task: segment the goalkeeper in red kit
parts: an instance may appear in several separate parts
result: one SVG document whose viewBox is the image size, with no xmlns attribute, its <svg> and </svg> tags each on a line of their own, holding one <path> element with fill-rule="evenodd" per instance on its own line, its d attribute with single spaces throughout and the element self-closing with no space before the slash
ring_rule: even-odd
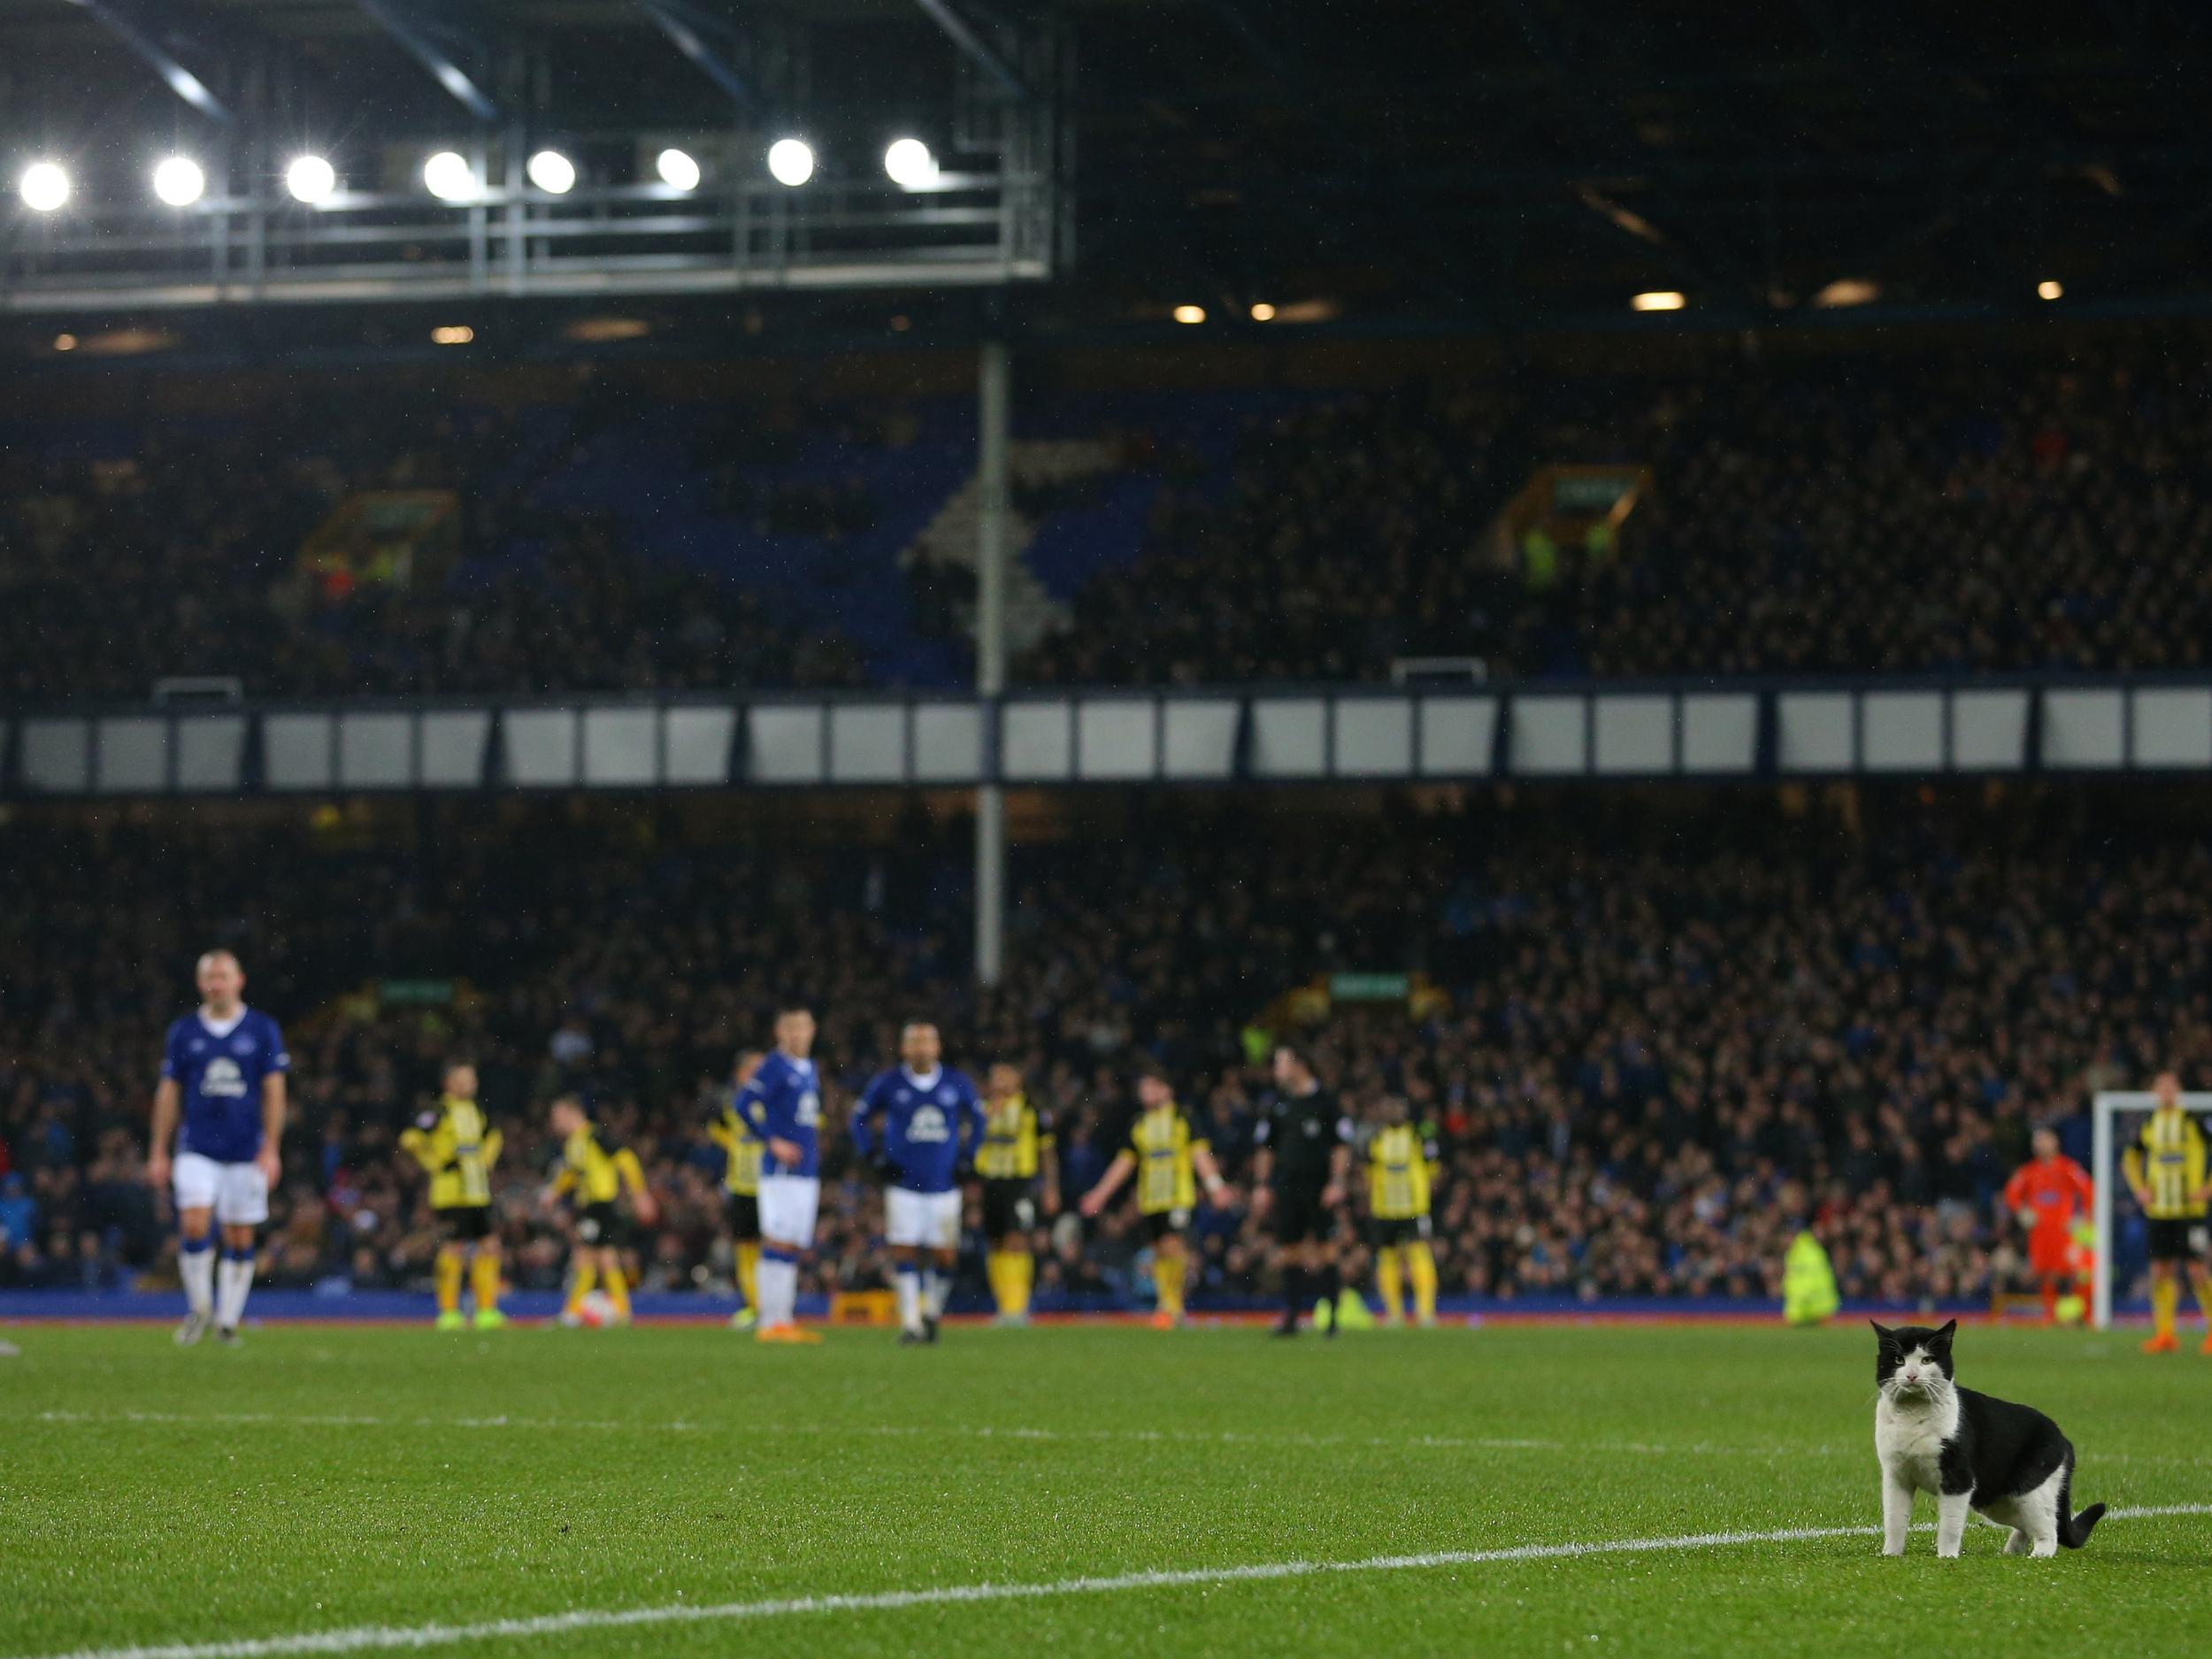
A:
<svg viewBox="0 0 2212 1659">
<path fill-rule="evenodd" d="M 2075 1217 L 2093 1203 L 2093 1181 L 2082 1166 L 2062 1154 L 2055 1131 L 2039 1127 L 2033 1135 L 2034 1159 L 2017 1171 L 2005 1188 L 2005 1202 L 2029 1232 L 2029 1263 L 2039 1280 L 2046 1322 L 2055 1323 L 2061 1295 L 2072 1294 L 2075 1273 L 2073 1228 Z"/>
</svg>

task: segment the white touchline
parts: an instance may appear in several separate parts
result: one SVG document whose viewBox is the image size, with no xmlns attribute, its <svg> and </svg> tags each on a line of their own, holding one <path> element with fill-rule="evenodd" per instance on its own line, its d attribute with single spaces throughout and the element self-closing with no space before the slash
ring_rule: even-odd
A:
<svg viewBox="0 0 2212 1659">
<path fill-rule="evenodd" d="M 1801 1447 L 1748 1446 L 1714 1442 L 1665 1443 L 1440 1435 L 1427 1433 L 1362 1436 L 1160 1429 L 1060 1429 L 968 1425 L 733 1425 L 718 1421 L 634 1422 L 589 1418 L 539 1418 L 521 1417 L 392 1417 L 369 1415 L 253 1412 L 80 1411 L 55 1408 L 28 1415 L 28 1420 L 58 1426 L 130 1424 L 160 1426 L 238 1426 L 391 1428 L 703 1434 L 741 1432 L 753 1438 L 780 1439 L 809 1434 L 892 1438 L 924 1437 L 1014 1441 L 1208 1444 L 1324 1448 L 1333 1446 L 1615 1455 L 1791 1459 L 1821 1456 L 1865 1457 L 1859 1444 Z M 2212 1458 L 2101 1452 L 2093 1463 L 2128 1463 L 2200 1470 L 2212 1468 Z"/>
<path fill-rule="evenodd" d="M 736 1621 L 818 1613 L 897 1610 L 919 1606 L 1022 1600 L 1158 1588 L 1270 1581 L 1335 1574 L 1367 1573 L 1879 1536 L 1875 1525 L 1856 1525 L 1710 1532 L 1653 1538 L 1522 1545 L 1480 1550 L 1437 1552 L 1328 1562 L 1297 1561 L 1203 1569 L 1142 1571 L 1037 1583 L 977 1584 L 888 1592 L 809 1596 L 713 1604 L 680 1604 L 614 1609 L 589 1609 L 461 1624 L 364 1626 L 263 1638 L 79 1650 L 36 1659 L 273 1659 L 275 1655 L 347 1654 L 373 1650 L 428 1647 L 463 1642 L 555 1636 L 577 1632 L 659 1624 Z M 2110 1509 L 2106 1520 L 2212 1514 L 2212 1502 Z"/>
<path fill-rule="evenodd" d="M 50 1409 L 35 1414 L 40 1423 L 66 1425 L 126 1424 L 164 1425 L 455 1429 L 700 1434 L 741 1432 L 749 1436 L 779 1438 L 807 1434 L 900 1438 L 922 1437 L 1018 1441 L 1093 1441 L 1328 1448 L 1333 1446 L 1620 1455 L 1798 1458 L 1815 1455 L 1864 1456 L 1861 1447 L 1755 1447 L 1709 1442 L 1675 1444 L 1438 1435 L 1427 1432 L 1368 1436 L 1153 1429 L 1060 1430 L 1037 1427 L 958 1425 L 733 1425 L 717 1421 L 633 1422 L 588 1418 L 537 1418 L 511 1416 L 393 1418 L 374 1416 L 221 1412 L 188 1413 L 135 1410 L 92 1412 Z M 2196 1460 L 2172 1460 L 2190 1467 L 2207 1466 Z"/>
</svg>

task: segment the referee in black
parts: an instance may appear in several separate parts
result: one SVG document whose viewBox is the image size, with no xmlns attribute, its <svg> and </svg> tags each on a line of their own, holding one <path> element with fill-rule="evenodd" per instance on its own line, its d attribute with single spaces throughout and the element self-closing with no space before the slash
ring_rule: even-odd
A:
<svg viewBox="0 0 2212 1659">
<path fill-rule="evenodd" d="M 1276 1047 L 1271 1061 L 1276 1093 L 1255 1130 L 1255 1202 L 1271 1227 L 1286 1303 L 1277 1336 L 1295 1336 L 1302 1308 L 1320 1301 L 1330 1309 L 1326 1333 L 1334 1336 L 1340 1275 L 1335 1236 L 1337 1217 L 1345 1199 L 1354 1130 L 1334 1095 L 1321 1087 L 1306 1052 L 1287 1042 Z"/>
</svg>

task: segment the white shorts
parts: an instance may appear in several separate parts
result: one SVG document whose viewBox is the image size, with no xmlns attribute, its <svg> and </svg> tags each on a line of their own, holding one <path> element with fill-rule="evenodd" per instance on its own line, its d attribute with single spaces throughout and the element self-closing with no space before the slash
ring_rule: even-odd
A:
<svg viewBox="0 0 2212 1659">
<path fill-rule="evenodd" d="M 887 1242 L 894 1247 L 918 1247 L 941 1250 L 953 1249 L 957 1247 L 961 1216 L 961 1194 L 957 1189 L 940 1194 L 923 1194 L 893 1187 L 886 1192 L 886 1227 Z"/>
<path fill-rule="evenodd" d="M 817 1177 L 764 1173 L 759 1183 L 758 1210 L 761 1235 L 764 1242 L 810 1248 L 814 1240 L 821 1184 Z"/>
<path fill-rule="evenodd" d="M 268 1181 L 256 1163 L 219 1163 L 198 1153 L 181 1152 L 173 1160 L 173 1190 L 178 1210 L 212 1209 L 219 1225 L 258 1225 L 268 1221 Z"/>
</svg>

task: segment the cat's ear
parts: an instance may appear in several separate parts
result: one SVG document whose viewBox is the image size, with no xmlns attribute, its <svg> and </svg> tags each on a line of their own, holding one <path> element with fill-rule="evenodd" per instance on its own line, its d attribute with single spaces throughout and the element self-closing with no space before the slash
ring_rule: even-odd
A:
<svg viewBox="0 0 2212 1659">
<path fill-rule="evenodd" d="M 1870 1318 L 1869 1322 L 1881 1341 L 1886 1343 L 1893 1340 L 1895 1334 L 1893 1330 L 1883 1325 L 1878 1322 Z"/>
<path fill-rule="evenodd" d="M 1934 1339 L 1937 1343 L 1946 1347 L 1950 1346 L 1957 1330 L 1957 1321 L 1955 1317 L 1934 1333 Z"/>
</svg>

